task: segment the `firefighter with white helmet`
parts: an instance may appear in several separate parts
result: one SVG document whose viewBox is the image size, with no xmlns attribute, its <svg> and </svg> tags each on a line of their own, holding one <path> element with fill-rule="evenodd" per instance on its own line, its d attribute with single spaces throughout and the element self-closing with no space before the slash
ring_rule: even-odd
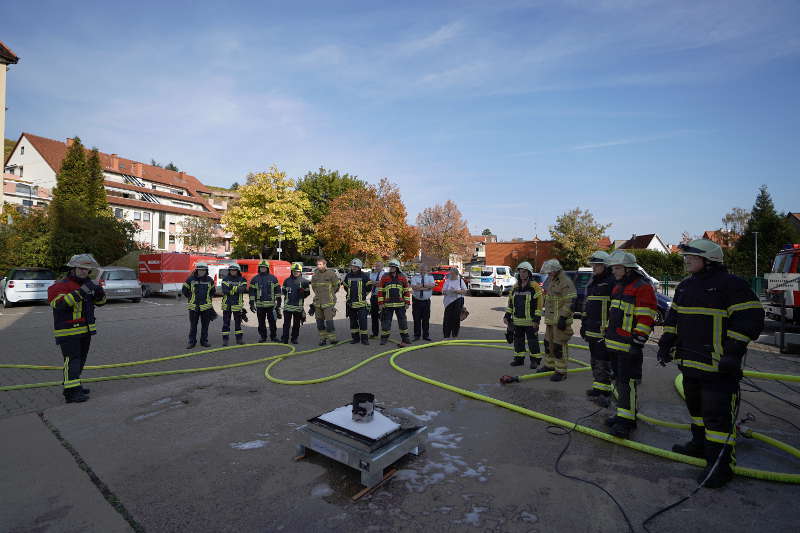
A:
<svg viewBox="0 0 800 533">
<path fill-rule="evenodd" d="M 606 252 L 601 250 L 593 253 L 588 261 L 593 271 L 593 276 L 586 288 L 586 294 L 581 319 L 580 336 L 588 343 L 590 354 L 593 377 L 593 385 L 586 393 L 588 397 L 603 406 L 608 406 L 612 390 L 611 378 L 612 372 L 611 360 L 604 344 L 604 334 L 608 319 L 608 314 L 612 291 L 616 282 L 607 264 L 611 256 Z"/>
<path fill-rule="evenodd" d="M 284 313 L 282 337 L 281 342 L 285 344 L 289 344 L 290 338 L 293 345 L 298 343 L 299 330 L 306 317 L 303 303 L 305 299 L 310 293 L 309 282 L 302 277 L 302 263 L 293 263 L 290 269 L 290 277 L 285 280 L 282 287 L 283 301 L 283 313 Z"/>
<path fill-rule="evenodd" d="M 351 344 L 356 344 L 360 342 L 365 345 L 369 344 L 368 337 L 369 333 L 368 326 L 369 298 L 372 283 L 367 272 L 362 271 L 363 263 L 360 259 L 354 258 L 350 263 L 350 269 L 343 282 L 347 294 L 346 298 L 347 314 L 350 320 L 351 336 Z"/>
<path fill-rule="evenodd" d="M 732 478 L 735 461 L 734 449 L 736 437 L 735 420 L 739 399 L 739 382 L 742 377 L 742 366 L 748 343 L 758 338 L 764 326 L 764 310 L 759 300 L 744 280 L 729 273 L 723 263 L 723 251 L 719 245 L 707 239 L 698 239 L 679 246 L 689 276 L 677 286 L 672 304 L 665 318 L 663 333 L 659 341 L 658 360 L 663 366 L 674 358 L 683 374 L 683 385 L 686 403 L 691 419 L 691 440 L 684 444 L 677 444 L 671 449 L 675 452 L 706 459 L 706 467 L 698 479 L 705 487 L 716 488 L 723 486 Z"/>
<path fill-rule="evenodd" d="M 182 287 L 182 295 L 187 298 L 187 307 L 189 311 L 190 329 L 186 349 L 193 349 L 197 342 L 197 328 L 199 320 L 201 326 L 200 337 L 200 344 L 204 347 L 210 347 L 208 340 L 208 331 L 209 323 L 217 316 L 213 308 L 212 299 L 215 293 L 214 280 L 208 275 L 208 264 L 202 260 L 195 264 L 192 274 L 187 278 Z"/>
<path fill-rule="evenodd" d="M 249 287 L 249 302 L 250 310 L 256 314 L 258 322 L 259 342 L 263 343 L 267 341 L 267 320 L 269 324 L 270 341 L 277 342 L 276 316 L 281 319 L 280 305 L 281 301 L 280 282 L 270 271 L 270 266 L 268 260 L 261 260 L 258 265 L 258 273 L 251 279 Z"/>
<path fill-rule="evenodd" d="M 247 291 L 247 282 L 241 274 L 241 266 L 238 264 L 231 264 L 228 268 L 228 275 L 222 280 L 222 301 L 223 319 L 222 330 L 223 346 L 227 346 L 229 340 L 231 319 L 233 316 L 234 322 L 234 333 L 237 344 L 244 344 L 243 336 L 242 321 L 247 321 L 244 305 L 244 295 Z"/>
<path fill-rule="evenodd" d="M 514 357 L 510 366 L 519 366 L 524 364 L 525 355 L 530 355 L 530 368 L 534 369 L 538 367 L 541 358 L 541 354 L 538 338 L 538 332 L 543 312 L 544 296 L 542 289 L 537 281 L 533 277 L 534 270 L 531 264 L 526 261 L 519 264 L 517 268 L 516 283 L 510 292 L 504 318 L 504 324 L 513 331 L 514 345 Z M 525 348 L 526 338 L 528 345 L 528 352 Z"/>
<path fill-rule="evenodd" d="M 81 402 L 88 400 L 89 389 L 82 387 L 80 376 L 86 362 L 91 342 L 91 338 L 96 332 L 94 308 L 106 304 L 106 297 L 103 288 L 93 283 L 89 277 L 90 270 L 100 268 L 97 262 L 91 254 L 79 254 L 71 257 L 66 265 L 70 270 L 65 278 L 48 287 L 48 301 L 53 311 L 55 343 L 60 347 L 64 359 L 63 370 L 63 393 L 66 403 Z"/>
<path fill-rule="evenodd" d="M 657 302 L 654 287 L 641 274 L 634 254 L 618 250 L 610 256 L 608 262 L 615 280 L 615 284 L 612 290 L 608 319 L 604 340 L 605 345 L 616 361 L 614 372 L 615 376 L 615 388 L 618 396 L 616 414 L 606 421 L 613 435 L 622 438 L 628 438 L 637 425 L 636 420 L 638 409 L 638 386 L 642 378 L 643 348 L 652 330 L 657 312 Z"/>
<path fill-rule="evenodd" d="M 406 313 L 411 304 L 412 290 L 408 278 L 402 273 L 400 263 L 397 259 L 393 259 L 388 262 L 390 272 L 381 277 L 378 290 L 378 304 L 382 314 L 382 330 L 380 344 L 384 345 L 388 341 L 393 317 L 396 313 L 401 339 L 399 346 L 403 347 L 410 344 L 410 340 Z"/>
<path fill-rule="evenodd" d="M 545 282 L 544 289 L 545 293 L 544 316 L 546 326 L 545 341 L 545 358 L 544 365 L 538 372 L 555 371 L 550 378 L 551 381 L 558 382 L 567 379 L 568 344 L 573 332 L 572 328 L 573 304 L 577 294 L 575 287 L 572 281 L 564 272 L 560 262 L 556 259 L 549 259 L 542 264 L 541 273 L 548 276 Z"/>
</svg>

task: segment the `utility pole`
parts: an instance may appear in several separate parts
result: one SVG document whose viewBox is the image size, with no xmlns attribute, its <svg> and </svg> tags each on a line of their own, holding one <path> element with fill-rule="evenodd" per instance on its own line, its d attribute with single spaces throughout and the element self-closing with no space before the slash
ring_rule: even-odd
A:
<svg viewBox="0 0 800 533">
<path fill-rule="evenodd" d="M 279 225 L 275 227 L 278 231 L 278 245 L 277 249 L 278 255 L 278 260 L 281 260 L 282 246 L 281 248 L 282 242 L 282 227 Z"/>
</svg>

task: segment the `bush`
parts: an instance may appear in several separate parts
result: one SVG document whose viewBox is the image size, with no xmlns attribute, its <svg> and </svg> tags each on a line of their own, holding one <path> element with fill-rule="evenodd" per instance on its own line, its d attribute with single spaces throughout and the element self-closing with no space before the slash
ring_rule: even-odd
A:
<svg viewBox="0 0 800 533">
<path fill-rule="evenodd" d="M 4 276 L 11 268 L 24 266 L 29 267 L 50 267 L 51 263 L 48 249 L 49 237 L 49 227 L 46 212 L 38 209 L 32 210 L 28 213 L 21 212 L 7 203 L 2 211 L 2 219 L 0 223 L 0 277 Z"/>
<path fill-rule="evenodd" d="M 662 280 L 670 279 L 673 280 L 681 279 L 686 276 L 683 259 L 682 256 L 676 253 L 665 253 L 653 250 L 625 250 L 624 251 L 632 253 L 636 256 L 638 264 L 644 268 L 649 274 L 657 279 Z"/>
</svg>

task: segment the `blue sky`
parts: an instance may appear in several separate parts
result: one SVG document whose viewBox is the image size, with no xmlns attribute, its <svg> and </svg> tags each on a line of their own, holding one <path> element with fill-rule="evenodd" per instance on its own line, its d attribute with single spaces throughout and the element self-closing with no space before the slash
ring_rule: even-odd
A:
<svg viewBox="0 0 800 533">
<path fill-rule="evenodd" d="M 420 210 L 450 198 L 458 204 L 474 232 L 489 227 L 502 238 L 545 236 L 558 215 L 577 206 L 590 210 L 601 222 L 611 223 L 611 239 L 656 231 L 668 242 L 677 242 L 683 230 L 696 233 L 721 226 L 721 218 L 732 206 L 751 207 L 760 184 L 767 183 L 779 210 L 800 211 L 798 128 L 800 121 L 800 5 L 795 1 L 724 1 L 542 0 L 538 1 L 458 2 L 8 2 L 0 38 L 22 58 L 9 72 L 6 135 L 15 138 L 22 130 L 58 139 L 78 134 L 89 145 L 141 161 L 171 161 L 209 184 L 225 186 L 274 164 L 295 178 L 322 165 L 376 182 L 384 176 L 399 184 L 412 221 Z"/>
</svg>

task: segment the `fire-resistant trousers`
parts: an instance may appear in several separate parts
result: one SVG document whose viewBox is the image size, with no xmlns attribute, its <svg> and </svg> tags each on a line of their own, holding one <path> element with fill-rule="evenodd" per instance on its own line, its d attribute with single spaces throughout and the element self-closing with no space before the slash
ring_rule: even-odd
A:
<svg viewBox="0 0 800 533">
<path fill-rule="evenodd" d="M 703 430 L 705 435 L 704 450 L 708 464 L 713 464 L 721 453 L 720 468 L 730 470 L 735 464 L 735 448 L 736 432 L 733 424 L 739 398 L 738 379 L 729 375 L 685 369 L 683 383 L 686 403 L 691 419 L 693 435 Z"/>
<path fill-rule="evenodd" d="M 354 308 L 356 309 L 351 308 L 349 315 L 350 321 L 350 327 L 351 337 L 354 339 L 359 339 L 362 337 L 367 337 L 369 333 L 368 326 L 368 315 L 369 309 L 366 307 Z"/>
<path fill-rule="evenodd" d="M 611 379 L 611 362 L 608 351 L 602 338 L 596 339 L 590 337 L 588 341 L 593 378 L 593 389 L 600 391 L 605 395 L 610 395 L 612 390 Z"/>
<path fill-rule="evenodd" d="M 268 320 L 269 326 L 270 340 L 276 340 L 276 334 L 277 330 L 275 312 L 274 308 L 260 307 L 256 307 L 256 313 L 258 321 L 258 331 L 261 339 L 267 339 L 267 328 L 266 324 Z"/>
<path fill-rule="evenodd" d="M 617 392 L 617 417 L 625 420 L 635 426 L 638 409 L 638 385 L 642 377 L 642 370 L 643 356 L 641 347 L 632 344 L 629 352 L 616 351 L 616 369 L 615 373 L 616 379 L 615 387 Z"/>
<path fill-rule="evenodd" d="M 393 317 L 396 313 L 400 333 L 402 338 L 408 338 L 408 328 L 406 310 L 404 306 L 398 307 L 385 307 L 383 312 L 382 329 L 382 337 L 387 339 L 390 335 Z"/>
<path fill-rule="evenodd" d="M 514 330 L 514 347 L 515 357 L 519 357 L 523 358 L 528 354 L 540 360 L 541 354 L 538 338 L 538 323 L 534 326 L 513 326 Z M 527 340 L 528 349 L 526 352 L 526 341 Z"/>
<path fill-rule="evenodd" d="M 557 372 L 566 375 L 568 355 L 569 351 L 568 344 L 573 332 L 571 325 L 568 325 L 565 330 L 560 330 L 554 325 L 547 325 L 546 327 L 544 344 L 545 348 L 544 366 L 553 369 Z"/>
<path fill-rule="evenodd" d="M 243 330 L 241 325 L 242 321 L 242 312 L 238 311 L 224 310 L 223 314 L 222 335 L 223 339 L 228 339 L 230 332 L 231 317 L 233 314 L 234 324 L 234 334 L 237 340 L 241 339 L 243 336 Z"/>
<path fill-rule="evenodd" d="M 284 311 L 283 316 L 283 329 L 281 342 L 286 343 L 289 341 L 291 332 L 291 341 L 296 342 L 298 338 L 300 329 L 302 312 L 288 311 Z"/>
<path fill-rule="evenodd" d="M 85 365 L 91 342 L 91 336 L 87 334 L 84 335 L 72 336 L 62 339 L 60 346 L 64 360 L 63 369 L 63 393 L 66 398 L 79 394 L 81 390 L 81 385 L 80 376 Z"/>
<path fill-rule="evenodd" d="M 200 341 L 204 343 L 208 343 L 208 331 L 211 318 L 211 311 L 202 311 L 190 310 L 189 313 L 190 329 L 188 337 L 189 343 L 196 344 L 197 340 L 197 327 L 199 321 L 201 326 L 200 335 Z"/>
</svg>

